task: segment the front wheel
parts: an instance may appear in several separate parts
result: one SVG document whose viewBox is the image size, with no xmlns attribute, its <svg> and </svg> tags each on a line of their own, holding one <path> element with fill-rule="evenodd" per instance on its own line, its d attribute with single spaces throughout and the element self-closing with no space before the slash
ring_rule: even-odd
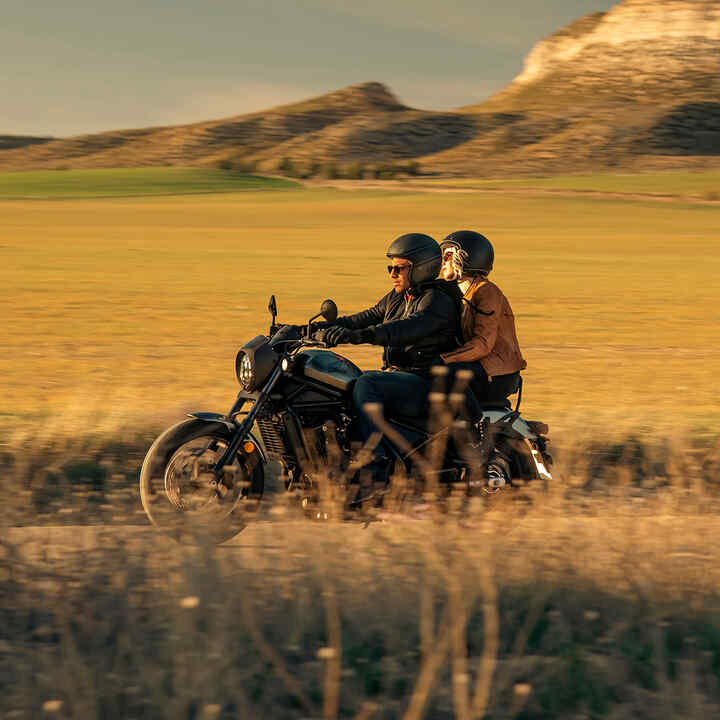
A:
<svg viewBox="0 0 720 720">
<path fill-rule="evenodd" d="M 250 443 L 240 449 L 223 470 L 222 496 L 215 485 L 214 465 L 223 455 L 232 440 L 232 433 L 224 424 L 191 419 L 169 428 L 153 443 L 144 460 L 140 476 L 140 492 L 143 508 L 155 527 L 179 541 L 196 543 L 205 542 L 219 544 L 238 534 L 257 513 L 264 489 L 264 475 L 263 460 L 257 447 L 248 453 Z"/>
</svg>

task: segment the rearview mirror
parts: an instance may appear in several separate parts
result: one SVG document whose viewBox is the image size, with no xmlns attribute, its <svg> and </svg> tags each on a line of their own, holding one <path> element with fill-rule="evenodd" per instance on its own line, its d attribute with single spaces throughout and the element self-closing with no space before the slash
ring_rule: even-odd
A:
<svg viewBox="0 0 720 720">
<path fill-rule="evenodd" d="M 325 320 L 329 322 L 333 322 L 337 319 L 338 315 L 338 310 L 337 306 L 334 301 L 330 299 L 326 299 L 321 306 L 320 313 Z"/>
<path fill-rule="evenodd" d="M 271 295 L 269 300 L 268 309 L 274 319 L 277 315 L 277 308 L 276 299 L 274 295 Z"/>
</svg>

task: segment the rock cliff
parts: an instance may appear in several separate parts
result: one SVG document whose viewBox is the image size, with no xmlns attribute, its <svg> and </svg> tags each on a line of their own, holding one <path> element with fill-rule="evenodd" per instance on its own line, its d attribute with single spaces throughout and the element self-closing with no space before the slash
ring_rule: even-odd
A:
<svg viewBox="0 0 720 720">
<path fill-rule="evenodd" d="M 463 147 L 465 157 L 459 157 L 458 149 L 434 155 L 424 161 L 436 169 L 469 171 L 473 164 L 491 173 L 562 172 L 622 167 L 635 170 L 720 166 L 720 0 L 625 0 L 606 13 L 595 13 L 582 17 L 536 44 L 525 60 L 524 69 L 508 87 L 484 103 L 461 110 L 478 118 L 493 117 L 500 113 L 515 119 L 493 132 L 480 133 Z"/>
<path fill-rule="evenodd" d="M 627 99 L 668 99 L 669 94 L 698 95 L 706 99 L 710 93 L 720 94 L 720 2 L 716 0 L 625 0 L 607 13 L 596 13 L 583 17 L 538 43 L 527 57 L 523 71 L 502 94 L 505 98 L 522 93 L 529 87 L 541 82 L 546 92 L 570 92 L 587 94 L 591 98 L 617 96 Z"/>
</svg>

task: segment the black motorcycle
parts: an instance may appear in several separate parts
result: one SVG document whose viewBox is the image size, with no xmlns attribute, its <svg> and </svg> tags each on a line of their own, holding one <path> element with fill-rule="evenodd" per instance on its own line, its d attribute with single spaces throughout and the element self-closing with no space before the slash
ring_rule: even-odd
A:
<svg viewBox="0 0 720 720">
<path fill-rule="evenodd" d="M 332 323 L 339 315 L 334 301 L 326 300 L 317 314 L 305 326 L 277 325 L 277 303 L 272 295 L 268 308 L 272 317 L 269 336 L 258 335 L 242 347 L 236 356 L 236 375 L 242 389 L 228 414 L 196 412 L 158 437 L 146 455 L 140 475 L 140 491 L 143 507 L 154 526 L 182 540 L 202 537 L 219 544 L 239 533 L 258 513 L 265 488 L 265 470 L 269 462 L 280 462 L 283 488 L 297 497 L 301 508 L 312 518 L 327 518 L 327 511 L 322 507 L 323 485 L 332 484 L 351 498 L 358 497 L 357 477 L 364 456 L 355 434 L 356 419 L 352 401 L 353 383 L 363 372 L 349 360 L 330 350 L 312 324 L 321 317 Z M 378 434 L 391 456 L 388 478 L 402 476 L 415 492 L 433 490 L 438 498 L 457 491 L 463 494 L 494 493 L 536 480 L 550 481 L 547 425 L 521 418 L 519 408 L 523 388 L 520 383 L 515 409 L 506 401 L 484 406 L 482 419 L 463 418 L 465 387 L 455 387 L 448 395 L 441 391 L 430 394 L 431 418 L 421 426 L 416 418 L 385 417 L 376 409 Z M 374 496 L 345 504 L 349 507 L 381 502 L 382 491 L 374 490 Z M 443 368 L 439 368 L 436 381 L 441 389 Z"/>
</svg>

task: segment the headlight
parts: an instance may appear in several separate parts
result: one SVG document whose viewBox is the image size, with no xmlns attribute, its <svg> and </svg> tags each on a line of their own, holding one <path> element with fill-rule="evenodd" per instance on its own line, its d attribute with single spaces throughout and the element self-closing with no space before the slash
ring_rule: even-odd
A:
<svg viewBox="0 0 720 720">
<path fill-rule="evenodd" d="M 247 389 L 251 387 L 253 379 L 253 370 L 254 370 L 252 361 L 249 355 L 244 354 L 240 363 L 238 374 L 238 379 L 243 388 Z"/>
<path fill-rule="evenodd" d="M 272 349 L 266 336 L 259 335 L 244 345 L 238 352 L 235 359 L 235 371 L 238 382 L 246 392 L 253 392 L 263 385 L 279 362 L 281 357 Z"/>
</svg>

